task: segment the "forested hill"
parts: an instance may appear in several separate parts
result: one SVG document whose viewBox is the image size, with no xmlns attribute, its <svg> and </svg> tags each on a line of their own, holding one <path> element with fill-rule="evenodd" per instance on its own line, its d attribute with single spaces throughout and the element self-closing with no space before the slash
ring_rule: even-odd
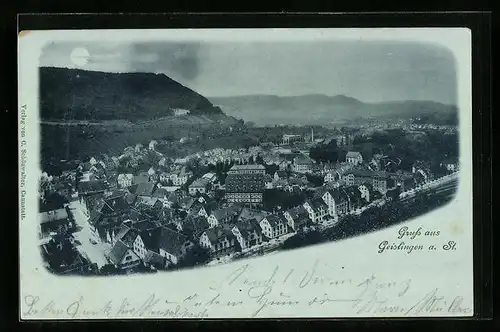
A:
<svg viewBox="0 0 500 332">
<path fill-rule="evenodd" d="M 189 110 L 192 115 L 201 115 L 222 114 L 221 108 L 215 106 L 204 97 L 163 74 L 147 73 L 110 73 L 63 68 L 40 67 L 40 83 L 41 119 L 46 120 L 133 120 L 152 119 L 172 115 L 175 109 Z"/>
<path fill-rule="evenodd" d="M 324 124 L 339 121 L 349 121 L 359 118 L 367 118 L 394 117 L 398 118 L 419 117 L 424 115 L 434 117 L 450 124 L 456 124 L 458 113 L 457 107 L 432 101 L 418 100 L 393 101 L 376 103 L 367 103 L 348 96 L 341 95 L 329 96 L 316 94 L 314 95 L 290 96 L 260 95 L 253 95 L 229 97 L 213 97 L 209 100 L 222 108 L 225 114 L 261 125 L 290 124 Z"/>
</svg>

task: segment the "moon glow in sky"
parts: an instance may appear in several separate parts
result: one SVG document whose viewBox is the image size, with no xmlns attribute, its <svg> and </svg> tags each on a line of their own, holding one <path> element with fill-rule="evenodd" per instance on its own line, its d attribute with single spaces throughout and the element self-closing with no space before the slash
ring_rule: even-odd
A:
<svg viewBox="0 0 500 332">
<path fill-rule="evenodd" d="M 85 48 L 80 48 L 80 47 L 72 50 L 71 55 L 70 53 L 70 58 L 73 63 L 74 64 L 81 67 L 87 64 L 89 60 L 90 56 L 89 51 Z"/>
</svg>

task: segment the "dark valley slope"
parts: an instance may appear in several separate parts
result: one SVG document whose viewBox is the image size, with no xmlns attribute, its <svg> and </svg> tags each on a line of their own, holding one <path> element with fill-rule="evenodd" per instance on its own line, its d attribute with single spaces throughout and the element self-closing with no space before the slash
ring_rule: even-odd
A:
<svg viewBox="0 0 500 332">
<path fill-rule="evenodd" d="M 431 101 L 396 101 L 377 103 L 365 103 L 354 98 L 342 95 L 329 96 L 319 95 L 309 95 L 284 97 L 271 95 L 253 95 L 229 97 L 215 97 L 209 98 L 212 103 L 221 107 L 226 114 L 232 116 L 261 125 L 292 124 L 296 125 L 305 124 L 323 124 L 343 122 L 359 119 L 387 117 L 392 118 L 403 118 L 427 115 L 437 115 L 445 121 L 455 121 L 458 112 L 456 107 Z"/>
<path fill-rule="evenodd" d="M 222 114 L 220 108 L 215 107 L 204 97 L 175 81 L 163 74 L 145 73 L 109 73 L 62 68 L 42 67 L 40 71 L 40 101 L 41 119 L 46 120 L 115 120 L 119 119 L 126 120 L 152 119 L 172 115 L 172 109 L 181 109 L 190 110 L 191 114 Z"/>
<path fill-rule="evenodd" d="M 84 159 L 102 154 L 119 155 L 124 147 L 140 143 L 146 144 L 151 140 L 167 139 L 171 142 L 175 142 L 184 137 L 199 137 L 200 133 L 221 131 L 240 122 L 224 113 L 204 97 L 162 74 L 146 73 L 108 73 L 59 68 L 42 67 L 40 71 L 41 131 L 41 161 L 43 167 L 61 160 Z M 174 109 L 189 110 L 189 114 L 174 115 Z M 172 154 L 181 155 L 187 152 L 176 149 Z"/>
</svg>

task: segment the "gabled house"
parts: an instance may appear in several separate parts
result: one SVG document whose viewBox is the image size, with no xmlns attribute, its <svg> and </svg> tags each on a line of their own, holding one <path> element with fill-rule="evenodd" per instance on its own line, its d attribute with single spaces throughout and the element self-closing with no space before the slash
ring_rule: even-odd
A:
<svg viewBox="0 0 500 332">
<path fill-rule="evenodd" d="M 161 172 L 159 175 L 159 180 L 161 184 L 170 184 L 170 174 L 166 172 Z M 172 183 L 173 185 L 173 182 Z"/>
<path fill-rule="evenodd" d="M 249 208 L 247 207 L 243 207 L 240 212 L 238 216 L 237 221 L 242 221 L 254 219 L 258 222 L 259 222 L 266 216 L 270 214 L 271 213 L 262 210 Z"/>
<path fill-rule="evenodd" d="M 196 179 L 191 185 L 190 184 L 188 190 L 190 195 L 203 194 L 207 193 L 209 186 L 210 181 L 208 179 L 204 178 L 198 178 L 200 179 Z"/>
<path fill-rule="evenodd" d="M 81 201 L 82 200 L 84 196 L 85 197 L 102 194 L 105 193 L 108 188 L 108 186 L 104 180 L 92 180 L 94 181 L 90 181 L 78 182 L 77 187 L 78 195 Z"/>
<path fill-rule="evenodd" d="M 154 252 L 165 258 L 167 261 L 174 265 L 178 263 L 180 259 L 184 257 L 186 253 L 194 244 L 185 235 L 167 227 L 162 226 L 154 229 L 145 231 L 140 233 L 140 237 L 143 244 L 143 248 Z M 140 246 L 139 249 L 143 249 Z"/>
<path fill-rule="evenodd" d="M 256 219 L 249 219 L 237 222 L 231 229 L 242 249 L 246 249 L 260 244 L 264 241 L 264 237 L 260 225 Z"/>
<path fill-rule="evenodd" d="M 362 194 L 361 192 L 357 186 L 349 186 L 351 187 L 347 187 L 343 188 L 348 198 L 349 202 L 349 211 L 353 211 L 359 208 L 363 205 L 363 201 Z"/>
<path fill-rule="evenodd" d="M 148 250 L 142 260 L 145 266 L 151 266 L 157 269 L 163 269 L 166 265 L 166 259 L 159 254 L 155 252 L 154 251 Z"/>
<path fill-rule="evenodd" d="M 139 143 L 137 144 L 136 144 L 134 149 L 136 153 L 138 153 L 142 151 L 144 147 L 143 146 L 143 145 Z"/>
<path fill-rule="evenodd" d="M 278 166 L 279 166 L 279 170 L 282 171 L 286 171 L 291 169 L 291 161 L 285 160 L 284 160 L 280 162 Z"/>
<path fill-rule="evenodd" d="M 361 194 L 361 198 L 365 200 L 366 203 L 370 202 L 371 193 L 373 192 L 373 186 L 369 183 L 364 183 L 357 186 Z"/>
<path fill-rule="evenodd" d="M 193 197 L 189 197 L 189 196 L 181 199 L 178 204 L 183 210 L 188 211 L 190 210 L 197 201 L 197 199 Z"/>
<path fill-rule="evenodd" d="M 106 172 L 105 167 L 99 162 L 97 162 L 90 167 L 89 172 L 93 174 L 98 178 L 101 179 L 105 178 Z"/>
<path fill-rule="evenodd" d="M 265 217 L 260 221 L 260 225 L 263 233 L 266 237 L 271 239 L 279 237 L 289 232 L 288 220 L 284 216 L 280 214 L 274 214 Z"/>
<path fill-rule="evenodd" d="M 163 224 L 167 224 L 172 222 L 176 217 L 177 213 L 177 211 L 171 208 L 167 207 L 163 207 L 160 213 L 160 216 L 158 222 L 163 225 Z"/>
<path fill-rule="evenodd" d="M 135 186 L 130 187 L 130 190 L 132 194 L 134 194 L 139 197 L 153 197 L 153 194 L 156 189 L 156 185 L 153 183 L 149 182 L 147 183 L 140 183 Z"/>
<path fill-rule="evenodd" d="M 207 172 L 209 173 L 205 173 L 202 177 L 202 178 L 206 179 L 211 183 L 215 183 L 217 180 L 217 176 L 216 174 L 212 172 Z"/>
<path fill-rule="evenodd" d="M 323 194 L 322 198 L 328 207 L 328 214 L 336 220 L 337 220 L 339 216 L 346 214 L 349 210 L 349 199 L 345 192 L 339 188 L 337 189 L 331 189 L 327 191 Z"/>
<path fill-rule="evenodd" d="M 108 259 L 116 268 L 123 269 L 127 269 L 135 267 L 140 264 L 140 257 L 130 248 L 126 244 L 119 239 L 113 246 L 111 250 L 107 255 Z"/>
<path fill-rule="evenodd" d="M 181 200 L 183 197 L 182 193 L 179 191 L 174 191 L 170 193 L 169 194 L 164 204 L 166 207 L 170 208 L 177 204 L 179 204 Z"/>
<path fill-rule="evenodd" d="M 228 207 L 212 211 L 211 215 L 207 219 L 211 227 L 215 227 L 215 226 L 233 222 L 239 215 L 242 209 L 241 205 L 235 204 Z"/>
<path fill-rule="evenodd" d="M 165 168 L 168 164 L 168 162 L 166 158 L 164 157 L 163 157 L 159 160 L 158 164 L 161 168 Z"/>
<path fill-rule="evenodd" d="M 140 230 L 132 225 L 122 225 L 115 238 L 116 239 L 115 246 L 119 241 L 129 249 L 132 250 L 137 257 L 142 260 L 147 255 L 147 250 L 144 246 L 140 233 L 149 229 L 144 230 Z M 121 243 L 118 247 L 122 247 Z"/>
<path fill-rule="evenodd" d="M 40 239 L 48 237 L 52 233 L 63 233 L 72 226 L 67 208 L 66 207 L 58 209 L 39 213 L 39 228 L 38 230 Z"/>
<path fill-rule="evenodd" d="M 123 174 L 123 173 L 118 175 L 117 180 L 118 187 L 122 188 L 126 188 L 132 185 L 133 178 L 134 178 L 133 174 Z"/>
<path fill-rule="evenodd" d="M 305 156 L 298 156 L 294 159 L 292 169 L 294 172 L 301 173 L 307 173 L 311 171 L 313 164 L 312 160 L 309 157 Z"/>
<path fill-rule="evenodd" d="M 199 243 L 201 247 L 210 249 L 210 253 L 212 257 L 219 257 L 233 253 L 241 249 L 237 240 L 230 227 L 223 225 L 224 226 L 219 226 L 208 229 L 200 236 Z"/>
<path fill-rule="evenodd" d="M 307 201 L 303 204 L 304 208 L 308 211 L 309 216 L 313 223 L 318 223 L 323 221 L 327 218 L 328 214 L 328 207 L 327 205 L 322 199 L 318 198 L 314 198 L 312 199 Z"/>
<path fill-rule="evenodd" d="M 350 164 L 357 165 L 363 162 L 363 158 L 360 152 L 354 151 L 349 151 L 346 155 L 346 162 Z"/>
<path fill-rule="evenodd" d="M 291 192 L 293 191 L 297 191 L 305 189 L 308 185 L 308 181 L 307 179 L 299 178 L 292 178 L 288 180 L 288 185 L 284 188 L 287 190 Z"/>
<path fill-rule="evenodd" d="M 195 242 L 199 242 L 199 239 L 203 232 L 210 228 L 210 225 L 205 217 L 201 216 L 189 216 L 179 222 L 178 226 L 178 230 L 187 236 L 191 241 Z"/>
<path fill-rule="evenodd" d="M 93 209 L 88 220 L 92 234 L 95 240 L 100 241 L 104 241 L 110 243 L 113 241 L 114 234 L 114 230 L 121 225 L 121 223 L 129 218 L 131 207 L 126 198 L 127 194 L 123 193 L 122 195 L 103 198 L 99 201 Z"/>
<path fill-rule="evenodd" d="M 337 172 L 335 171 L 329 171 L 324 177 L 324 182 L 327 183 L 335 181 L 339 179 L 339 176 Z"/>
<path fill-rule="evenodd" d="M 209 216 L 204 206 L 200 203 L 196 204 L 194 204 L 188 211 L 188 215 L 195 216 L 200 216 L 206 219 L 209 217 Z"/>
<path fill-rule="evenodd" d="M 155 150 L 156 146 L 159 143 L 155 140 L 151 140 L 149 143 L 149 150 Z"/>
<path fill-rule="evenodd" d="M 298 231 L 302 229 L 312 223 L 309 213 L 303 205 L 299 205 L 288 210 L 283 213 L 283 215 L 287 221 L 288 226 L 294 231 Z"/>
<path fill-rule="evenodd" d="M 139 232 L 139 233 L 142 232 L 154 229 L 158 227 L 158 223 L 153 221 L 145 220 L 137 222 L 135 222 L 131 223 L 128 227 L 131 229 L 133 229 Z"/>
<path fill-rule="evenodd" d="M 134 203 L 134 208 L 138 210 L 143 214 L 148 215 L 150 218 L 155 219 L 159 218 L 159 213 L 160 215 L 162 208 L 163 210 L 163 204 L 160 200 L 160 199 L 153 197 L 147 197 L 139 196 L 141 197 L 137 197 L 136 201 Z"/>
<path fill-rule="evenodd" d="M 154 190 L 152 197 L 155 198 L 156 198 L 162 202 L 163 206 L 167 206 L 168 198 L 169 194 L 170 194 L 166 189 L 162 188 L 156 188 L 158 189 Z"/>
</svg>

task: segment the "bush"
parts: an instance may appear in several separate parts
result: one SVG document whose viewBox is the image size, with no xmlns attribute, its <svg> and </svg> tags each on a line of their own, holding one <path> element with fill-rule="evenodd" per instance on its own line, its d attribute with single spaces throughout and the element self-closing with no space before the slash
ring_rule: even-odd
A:
<svg viewBox="0 0 500 332">
<path fill-rule="evenodd" d="M 191 267 L 206 264 L 210 259 L 210 254 L 209 249 L 204 248 L 198 245 L 195 245 L 188 250 L 183 258 L 178 261 L 177 267 L 181 268 L 186 267 Z"/>
<path fill-rule="evenodd" d="M 282 249 L 287 250 L 303 247 L 311 245 L 318 244 L 325 241 L 327 239 L 318 231 L 314 230 L 306 233 L 299 233 L 285 240 L 283 244 Z"/>
<path fill-rule="evenodd" d="M 99 274 L 104 275 L 112 275 L 121 273 L 121 270 L 117 268 L 112 264 L 106 264 L 99 269 Z"/>
</svg>

